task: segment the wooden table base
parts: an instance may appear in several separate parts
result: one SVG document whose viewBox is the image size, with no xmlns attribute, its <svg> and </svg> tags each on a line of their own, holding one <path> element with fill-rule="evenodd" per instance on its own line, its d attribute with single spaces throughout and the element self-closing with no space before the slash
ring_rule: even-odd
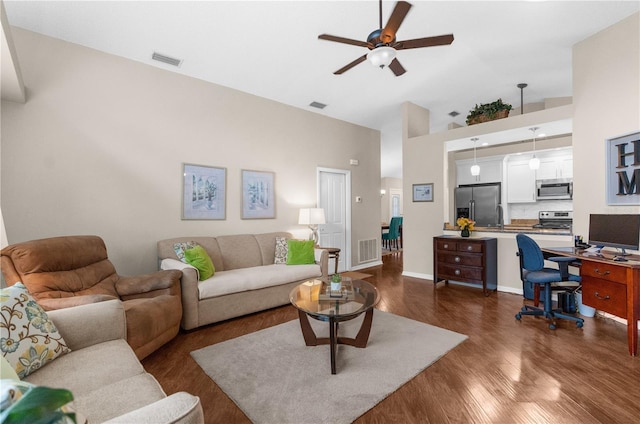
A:
<svg viewBox="0 0 640 424">
<path fill-rule="evenodd" d="M 373 314 L 374 307 L 365 312 L 365 316 L 362 325 L 355 338 L 338 337 L 339 322 L 333 317 L 329 315 L 330 338 L 325 337 L 321 338 L 317 337 L 310 324 L 308 316 L 305 312 L 298 310 L 300 325 L 306 346 L 314 346 L 326 344 L 330 344 L 331 348 L 331 373 L 336 375 L 336 365 L 335 363 L 337 344 L 341 344 L 353 346 L 359 348 L 365 348 L 367 344 L 372 324 Z M 348 320 L 356 318 L 355 316 Z M 344 318 L 340 321 L 346 321 Z"/>
</svg>

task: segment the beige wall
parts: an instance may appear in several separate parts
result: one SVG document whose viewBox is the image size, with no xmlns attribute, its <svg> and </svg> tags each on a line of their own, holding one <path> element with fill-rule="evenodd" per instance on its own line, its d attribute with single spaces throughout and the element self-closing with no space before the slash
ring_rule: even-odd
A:
<svg viewBox="0 0 640 424">
<path fill-rule="evenodd" d="M 588 235 L 589 213 L 640 213 L 640 206 L 608 206 L 605 197 L 605 139 L 640 130 L 640 13 L 636 13 L 615 25 L 608 28 L 577 44 L 573 49 L 574 123 L 573 143 L 574 149 L 574 233 Z"/>
<path fill-rule="evenodd" d="M 307 238 L 309 230 L 297 224 L 298 208 L 316 204 L 316 168 L 324 167 L 351 171 L 352 196 L 362 196 L 362 203 L 352 203 L 352 264 L 357 266 L 357 240 L 380 237 L 380 137 L 379 132 L 167 71 L 12 27 L 13 37 L 28 96 L 26 104 L 2 102 L 1 206 L 9 242 L 72 234 L 97 234 L 105 239 L 111 259 L 121 274 L 134 274 L 156 270 L 156 240 L 175 236 L 236 234 L 285 230 Z M 182 163 L 225 167 L 227 171 L 226 221 L 181 221 Z M 242 168 L 275 172 L 277 219 L 240 220 L 240 176 Z M 349 159 L 358 159 L 359 166 L 349 166 Z"/>
<path fill-rule="evenodd" d="M 605 191 L 605 138 L 640 130 L 640 14 L 636 14 L 574 46 L 573 53 L 573 130 L 574 184 L 574 233 L 587 235 L 589 213 L 639 213 L 639 206 L 606 206 Z M 428 135 L 405 133 L 403 140 L 403 179 L 405 198 L 409 199 L 412 182 L 435 180 L 434 203 L 424 204 L 405 202 L 404 262 L 403 267 L 405 275 L 427 278 L 433 277 L 433 259 L 432 238 L 442 233 L 442 224 L 446 219 L 449 201 L 448 194 L 452 192 L 449 182 L 453 173 L 448 168 L 449 161 L 443 153 L 444 137 L 442 133 Z M 516 292 L 521 289 L 515 258 L 515 240 L 506 236 L 499 236 L 498 281 L 499 289 Z M 403 119 L 423 122 L 429 111 L 420 114 L 416 110 L 417 106 L 403 109 Z M 552 246 L 554 241 L 544 237 L 536 237 L 542 246 Z M 570 236 L 555 238 L 564 244 L 570 243 Z M 492 236 L 492 233 L 478 233 L 474 236 Z M 410 121 L 405 127 L 413 127 Z"/>
<path fill-rule="evenodd" d="M 432 272 L 432 237 L 441 234 L 444 220 L 443 205 L 447 198 L 448 180 L 444 178 L 445 173 L 446 153 L 444 149 L 444 143 L 431 143 L 423 141 L 429 132 L 429 112 L 414 104 L 407 103 L 403 104 L 403 175 L 404 197 L 403 238 L 403 274 L 411 276 L 423 276 Z M 433 183 L 433 202 L 412 202 L 412 185 L 418 183 Z"/>
</svg>

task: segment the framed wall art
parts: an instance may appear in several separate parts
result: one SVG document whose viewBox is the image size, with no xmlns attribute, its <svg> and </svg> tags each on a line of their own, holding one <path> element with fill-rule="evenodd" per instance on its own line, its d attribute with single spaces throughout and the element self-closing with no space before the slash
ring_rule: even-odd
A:
<svg viewBox="0 0 640 424">
<path fill-rule="evenodd" d="M 275 218 L 275 203 L 274 172 L 267 172 L 247 170 L 242 170 L 242 174 L 241 178 L 242 184 L 242 219 L 266 219 Z"/>
<path fill-rule="evenodd" d="M 640 205 L 640 160 L 640 131 L 612 138 L 606 140 L 606 195 L 607 205 Z"/>
<path fill-rule="evenodd" d="M 413 184 L 413 202 L 433 202 L 433 183 L 422 183 L 420 184 Z"/>
<path fill-rule="evenodd" d="M 182 220 L 222 220 L 226 219 L 226 169 L 224 168 L 206 166 L 189 164 L 183 164 L 183 185 Z"/>
</svg>

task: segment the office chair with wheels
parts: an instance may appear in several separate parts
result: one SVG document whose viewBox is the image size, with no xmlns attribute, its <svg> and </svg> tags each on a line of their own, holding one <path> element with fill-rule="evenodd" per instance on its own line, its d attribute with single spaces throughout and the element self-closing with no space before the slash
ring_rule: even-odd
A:
<svg viewBox="0 0 640 424">
<path fill-rule="evenodd" d="M 549 329 L 556 329 L 556 318 L 565 319 L 575 321 L 578 328 L 583 327 L 584 320 L 580 318 L 562 313 L 559 309 L 553 310 L 551 298 L 553 289 L 552 284 L 567 281 L 580 282 L 581 278 L 576 275 L 569 274 L 568 270 L 569 262 L 577 260 L 576 258 L 566 257 L 552 257 L 547 259 L 558 264 L 559 269 L 549 268 L 544 267 L 544 258 L 541 250 L 537 243 L 529 237 L 521 233 L 516 235 L 520 265 L 520 274 L 523 285 L 530 284 L 543 286 L 544 292 L 544 309 L 534 306 L 526 305 L 514 316 L 519 321 L 523 315 L 543 316 L 549 320 Z"/>
</svg>

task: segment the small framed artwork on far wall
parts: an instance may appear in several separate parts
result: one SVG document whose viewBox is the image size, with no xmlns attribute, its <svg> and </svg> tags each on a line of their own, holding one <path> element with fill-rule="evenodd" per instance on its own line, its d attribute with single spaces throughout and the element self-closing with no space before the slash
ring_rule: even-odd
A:
<svg viewBox="0 0 640 424">
<path fill-rule="evenodd" d="M 433 183 L 421 183 L 419 184 L 413 184 L 413 202 L 433 202 Z"/>
<path fill-rule="evenodd" d="M 246 170 L 242 170 L 242 219 L 268 219 L 276 217 L 275 206 L 274 172 L 269 172 Z"/>
</svg>

